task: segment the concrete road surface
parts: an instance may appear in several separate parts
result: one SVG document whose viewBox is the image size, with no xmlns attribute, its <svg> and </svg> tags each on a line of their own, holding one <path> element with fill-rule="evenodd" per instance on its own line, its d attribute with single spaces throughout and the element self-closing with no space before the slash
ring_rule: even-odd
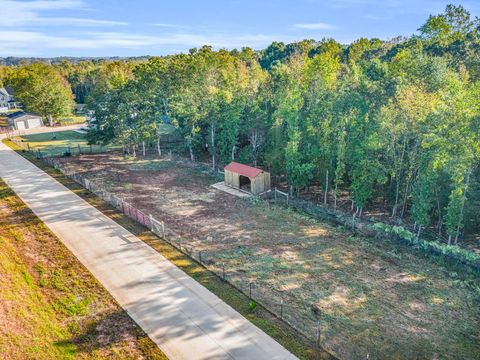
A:
<svg viewBox="0 0 480 360">
<path fill-rule="evenodd" d="M 150 247 L 25 159 L 0 142 L 0 176 L 91 272 L 170 359 L 295 359 L 295 357 L 275 341 L 248 321 L 229 306 L 179 269 Z"/>
</svg>

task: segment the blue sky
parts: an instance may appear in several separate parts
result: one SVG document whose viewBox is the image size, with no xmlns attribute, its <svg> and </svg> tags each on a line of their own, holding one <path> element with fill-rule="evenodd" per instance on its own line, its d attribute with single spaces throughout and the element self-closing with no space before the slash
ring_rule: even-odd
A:
<svg viewBox="0 0 480 360">
<path fill-rule="evenodd" d="M 480 0 L 453 1 L 431 0 L 230 0 L 72 0 L 32 0 L 28 1 L 0 0 L 0 56 L 121 56 L 162 55 L 186 51 L 191 48 L 208 44 L 218 48 L 237 48 L 249 46 L 255 49 L 263 48 L 273 41 L 290 42 L 306 38 L 321 39 L 329 36 L 343 43 L 348 43 L 360 37 L 376 37 L 387 39 L 402 35 L 408 36 L 416 32 L 429 15 L 441 13 L 448 3 L 461 4 L 475 16 L 480 16 Z"/>
</svg>

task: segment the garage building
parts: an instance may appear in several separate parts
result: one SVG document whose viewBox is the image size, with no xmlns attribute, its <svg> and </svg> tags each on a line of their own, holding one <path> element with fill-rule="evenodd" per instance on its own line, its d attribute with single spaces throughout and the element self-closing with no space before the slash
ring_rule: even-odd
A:
<svg viewBox="0 0 480 360">
<path fill-rule="evenodd" d="M 37 114 L 32 113 L 28 113 L 21 111 L 19 111 L 8 115 L 8 122 L 10 127 L 16 130 L 28 129 L 33 128 L 43 127 L 43 121 L 41 116 Z"/>
</svg>

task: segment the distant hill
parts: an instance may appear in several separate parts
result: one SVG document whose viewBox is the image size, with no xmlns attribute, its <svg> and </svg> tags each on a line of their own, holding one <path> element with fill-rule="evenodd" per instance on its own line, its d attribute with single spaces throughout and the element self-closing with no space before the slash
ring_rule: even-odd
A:
<svg viewBox="0 0 480 360">
<path fill-rule="evenodd" d="M 146 55 L 147 56 L 129 57 L 121 57 L 117 56 L 109 57 L 54 57 L 50 58 L 34 57 L 0 57 L 0 66 L 15 66 L 21 64 L 29 64 L 37 62 L 44 62 L 48 64 L 57 64 L 66 61 L 72 63 L 77 63 L 83 61 L 93 61 L 116 60 L 126 60 L 124 61 L 133 60 L 147 60 L 152 56 Z"/>
</svg>

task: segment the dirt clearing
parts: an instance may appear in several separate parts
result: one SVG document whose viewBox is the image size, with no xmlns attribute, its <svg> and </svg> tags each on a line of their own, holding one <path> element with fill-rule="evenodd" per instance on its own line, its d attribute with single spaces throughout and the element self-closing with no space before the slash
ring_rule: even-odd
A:
<svg viewBox="0 0 480 360">
<path fill-rule="evenodd" d="M 300 327 L 306 318 L 320 320 L 322 345 L 344 359 L 369 354 L 371 358 L 432 358 L 436 353 L 440 358 L 477 359 L 480 355 L 480 308 L 480 288 L 478 277 L 457 272 L 418 255 L 413 250 L 386 241 L 355 236 L 341 228 L 317 221 L 298 213 L 268 203 L 244 200 L 213 189 L 209 185 L 218 181 L 217 177 L 186 161 L 151 160 L 128 160 L 117 154 L 85 155 L 63 160 L 82 174 L 156 218 L 181 235 L 183 243 L 196 251 L 201 251 L 225 267 L 227 272 L 244 275 L 255 283 L 254 291 L 270 292 L 284 299 L 286 316 L 295 316 Z"/>
</svg>

